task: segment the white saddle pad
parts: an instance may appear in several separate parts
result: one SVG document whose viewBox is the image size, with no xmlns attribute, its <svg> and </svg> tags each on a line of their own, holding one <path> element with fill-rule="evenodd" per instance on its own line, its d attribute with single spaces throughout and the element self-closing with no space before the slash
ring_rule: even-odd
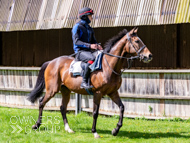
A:
<svg viewBox="0 0 190 143">
<path fill-rule="evenodd" d="M 77 61 L 73 60 L 71 63 L 69 71 L 71 73 L 76 73 L 80 74 L 82 70 L 81 65 L 81 61 Z"/>
<path fill-rule="evenodd" d="M 81 61 L 77 61 L 73 60 L 71 63 L 69 70 L 69 73 L 73 73 L 74 76 L 81 75 L 82 70 L 81 65 Z M 92 72 L 97 69 L 99 69 L 100 65 L 100 64 L 96 63 L 98 62 L 102 63 L 101 62 L 100 58 L 102 58 L 98 55 L 102 54 L 102 51 L 98 51 L 93 53 L 94 55 L 95 53 L 96 58 L 94 63 L 88 67 L 91 69 L 91 73 Z"/>
</svg>

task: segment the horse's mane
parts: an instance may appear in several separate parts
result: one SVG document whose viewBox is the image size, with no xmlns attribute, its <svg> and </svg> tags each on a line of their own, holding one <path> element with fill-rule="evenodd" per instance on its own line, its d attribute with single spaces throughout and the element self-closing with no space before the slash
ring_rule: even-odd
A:
<svg viewBox="0 0 190 143">
<path fill-rule="evenodd" d="M 104 52 L 108 53 L 111 49 L 122 37 L 126 35 L 127 31 L 128 30 L 124 29 L 120 32 L 119 33 L 119 34 L 113 37 L 106 42 L 104 46 L 105 47 Z"/>
</svg>

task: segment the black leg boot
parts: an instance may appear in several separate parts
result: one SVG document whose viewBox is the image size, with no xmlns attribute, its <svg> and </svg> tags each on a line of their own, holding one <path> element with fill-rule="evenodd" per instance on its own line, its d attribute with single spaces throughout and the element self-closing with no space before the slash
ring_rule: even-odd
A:
<svg viewBox="0 0 190 143">
<path fill-rule="evenodd" d="M 89 65 L 91 64 L 87 63 L 83 63 L 82 61 L 81 66 L 84 71 L 83 74 L 83 80 L 81 84 L 81 88 L 89 89 L 94 87 L 88 84 L 88 79 L 90 75 L 90 70 Z"/>
</svg>

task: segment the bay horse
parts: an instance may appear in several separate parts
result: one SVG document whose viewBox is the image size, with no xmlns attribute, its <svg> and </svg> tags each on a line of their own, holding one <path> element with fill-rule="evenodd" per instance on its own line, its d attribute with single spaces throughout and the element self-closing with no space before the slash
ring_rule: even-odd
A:
<svg viewBox="0 0 190 143">
<path fill-rule="evenodd" d="M 112 100 L 116 104 L 117 104 L 120 110 L 120 115 L 119 120 L 116 127 L 112 131 L 112 135 L 116 136 L 122 126 L 123 120 L 124 106 L 119 96 L 118 89 L 120 88 L 122 80 L 121 75 L 122 74 L 121 70 L 123 67 L 126 59 L 127 54 L 130 54 L 136 58 L 138 58 L 145 63 L 149 63 L 152 59 L 152 55 L 148 48 L 144 44 L 141 39 L 137 36 L 137 32 L 138 28 L 134 27 L 131 31 L 127 32 L 125 29 L 116 36 L 111 39 L 106 43 L 102 60 L 102 69 L 98 71 L 91 73 L 91 83 L 94 87 L 92 90 L 94 94 L 93 97 L 93 119 L 92 132 L 95 138 L 100 138 L 96 130 L 96 125 L 99 112 L 100 103 L 101 99 L 104 95 L 108 95 Z M 66 132 L 72 133 L 74 132 L 69 126 L 66 114 L 67 109 L 67 105 L 70 99 L 70 95 L 71 91 L 84 95 L 88 95 L 87 90 L 80 88 L 82 80 L 82 76 L 74 77 L 69 73 L 69 69 L 70 65 L 74 58 L 69 56 L 62 56 L 47 62 L 43 64 L 40 70 L 35 87 L 29 95 L 28 100 L 34 103 L 40 96 L 44 88 L 46 89 L 45 95 L 39 101 L 39 116 L 36 124 L 32 126 L 33 130 L 39 128 L 41 124 L 43 108 L 48 101 L 56 95 L 60 90 L 62 94 L 62 103 L 60 109 L 63 119 Z"/>
</svg>

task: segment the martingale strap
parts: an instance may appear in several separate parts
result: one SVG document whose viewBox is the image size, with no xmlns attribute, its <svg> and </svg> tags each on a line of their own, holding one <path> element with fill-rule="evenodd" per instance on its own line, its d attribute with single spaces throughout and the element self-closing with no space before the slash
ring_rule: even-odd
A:
<svg viewBox="0 0 190 143">
<path fill-rule="evenodd" d="M 90 89 L 86 89 L 85 87 L 86 92 L 90 95 L 94 95 L 94 94 L 91 88 Z"/>
</svg>

